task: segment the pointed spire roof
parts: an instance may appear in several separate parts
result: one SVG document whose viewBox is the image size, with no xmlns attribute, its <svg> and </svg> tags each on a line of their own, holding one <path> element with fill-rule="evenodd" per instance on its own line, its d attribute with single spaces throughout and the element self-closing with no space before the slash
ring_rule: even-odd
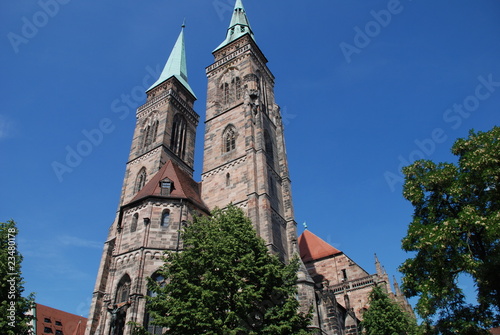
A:
<svg viewBox="0 0 500 335">
<path fill-rule="evenodd" d="M 382 276 L 385 272 L 382 267 L 376 254 L 376 253 L 374 254 L 375 260 L 376 271 L 379 276 Z"/>
<path fill-rule="evenodd" d="M 176 164 L 169 159 L 153 177 L 136 195 L 131 201 L 132 203 L 143 198 L 152 196 L 189 199 L 201 207 L 207 209 L 201 197 L 200 184 L 193 180 L 191 176 L 189 175 Z M 169 196 L 162 196 L 161 191 L 160 182 L 168 178 L 173 184 L 173 188 Z"/>
<path fill-rule="evenodd" d="M 300 236 L 298 240 L 300 253 L 300 256 L 303 262 L 308 262 L 335 255 L 341 253 L 340 251 L 329 244 L 308 230 L 305 230 Z"/>
<path fill-rule="evenodd" d="M 174 46 L 172 50 L 165 66 L 159 78 L 147 91 L 152 89 L 171 77 L 175 77 L 196 99 L 196 97 L 188 82 L 186 60 L 184 37 L 184 32 L 185 24 L 183 23 L 180 33 Z"/>
<path fill-rule="evenodd" d="M 251 38 L 255 40 L 251 27 L 241 0 L 236 0 L 236 1 L 232 17 L 226 36 L 225 40 L 214 50 L 214 52 L 223 47 L 235 40 L 246 34 L 250 34 Z"/>
<path fill-rule="evenodd" d="M 399 283 L 397 281 L 395 276 L 393 276 L 393 280 L 395 295 L 397 296 L 401 296 L 402 294 L 401 289 L 400 291 Z"/>
</svg>

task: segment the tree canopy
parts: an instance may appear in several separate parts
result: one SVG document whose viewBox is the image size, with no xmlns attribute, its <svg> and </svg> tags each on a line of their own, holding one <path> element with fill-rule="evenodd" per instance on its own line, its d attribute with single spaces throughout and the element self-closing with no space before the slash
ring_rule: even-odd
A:
<svg viewBox="0 0 500 335">
<path fill-rule="evenodd" d="M 269 253 L 262 239 L 258 237 L 249 220 L 240 209 L 230 205 L 226 210 L 215 209 L 210 217 L 199 217 L 183 231 L 184 250 L 179 253 L 167 253 L 164 265 L 158 273 L 167 281 L 163 285 L 153 280 L 149 280 L 149 287 L 155 296 L 148 298 L 147 309 L 156 324 L 168 328 L 167 334 L 308 334 L 307 326 L 309 322 L 308 316 L 298 313 L 299 303 L 296 297 L 296 273 L 298 266 L 296 259 L 285 266 L 276 256 Z"/>
<path fill-rule="evenodd" d="M 495 127 L 487 132 L 470 132 L 468 138 L 458 139 L 452 147 L 452 153 L 458 157 L 458 163 L 442 163 L 436 164 L 428 160 L 421 160 L 403 169 L 405 176 L 404 197 L 411 202 L 414 208 L 413 220 L 409 226 L 407 235 L 402 242 L 403 249 L 414 253 L 414 257 L 406 260 L 400 269 L 403 274 L 403 286 L 406 296 L 418 296 L 417 313 L 429 322 L 435 320 L 435 329 L 442 334 L 451 334 L 457 331 L 463 334 L 487 334 L 486 329 L 499 323 L 500 293 L 500 277 L 498 273 L 500 266 L 500 127 Z M 468 303 L 467 298 L 458 283 L 463 276 L 471 277 L 475 283 L 477 303 Z"/>
<path fill-rule="evenodd" d="M 17 248 L 17 237 L 18 231 L 15 221 L 11 220 L 5 223 L 0 223 L 0 242 L 1 246 L 0 253 L 0 276 L 1 280 L 0 301 L 0 334 L 11 335 L 22 335 L 31 333 L 28 323 L 33 317 L 25 314 L 34 307 L 34 297 L 32 293 L 27 297 L 21 296 L 24 291 L 23 280 L 21 273 L 21 267 L 22 257 Z"/>
<path fill-rule="evenodd" d="M 362 327 L 367 335 L 417 335 L 417 329 L 416 320 L 405 312 L 402 309 L 398 304 L 390 299 L 387 293 L 382 290 L 382 288 L 375 286 L 370 294 L 369 301 L 370 306 L 366 312 L 363 315 Z"/>
</svg>

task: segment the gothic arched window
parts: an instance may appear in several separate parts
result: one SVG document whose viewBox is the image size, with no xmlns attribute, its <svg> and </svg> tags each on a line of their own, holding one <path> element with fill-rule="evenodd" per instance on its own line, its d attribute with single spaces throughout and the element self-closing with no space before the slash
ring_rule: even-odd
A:
<svg viewBox="0 0 500 335">
<path fill-rule="evenodd" d="M 160 226 L 163 227 L 168 227 L 170 222 L 170 211 L 167 209 L 163 211 Z"/>
<path fill-rule="evenodd" d="M 228 126 L 224 132 L 223 138 L 224 152 L 229 152 L 236 149 L 236 134 L 235 130 L 233 126 Z"/>
<path fill-rule="evenodd" d="M 140 191 L 144 186 L 146 182 L 146 169 L 143 167 L 139 172 L 136 178 L 135 187 L 135 188 L 134 192 L 136 193 Z"/>
<path fill-rule="evenodd" d="M 116 292 L 115 300 L 115 304 L 126 302 L 129 300 L 131 281 L 130 277 L 126 274 L 121 278 L 121 279 L 118 284 Z"/>
<path fill-rule="evenodd" d="M 187 133 L 187 123 L 185 118 L 180 114 L 176 114 L 174 117 L 172 129 L 171 142 L 170 147 L 172 151 L 182 159 L 184 158 L 185 152 L 186 141 Z"/>
<path fill-rule="evenodd" d="M 142 148 L 146 148 L 155 142 L 157 134 L 159 124 L 158 120 L 151 122 L 151 120 L 149 119 L 145 121 L 146 126 L 145 127 L 144 125 L 142 137 L 143 136 L 142 144 Z"/>
<path fill-rule="evenodd" d="M 135 232 L 137 230 L 138 218 L 138 213 L 135 213 L 133 216 L 130 228 L 130 232 Z"/>
</svg>

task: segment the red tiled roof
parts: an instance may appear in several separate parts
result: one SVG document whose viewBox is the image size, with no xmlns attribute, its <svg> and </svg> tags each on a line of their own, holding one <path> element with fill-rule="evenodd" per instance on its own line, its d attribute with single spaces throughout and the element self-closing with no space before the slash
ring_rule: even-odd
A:
<svg viewBox="0 0 500 335">
<path fill-rule="evenodd" d="M 300 253 L 300 257 L 304 263 L 320 259 L 326 257 L 341 253 L 340 251 L 329 244 L 308 230 L 306 230 L 299 236 L 298 241 Z"/>
<path fill-rule="evenodd" d="M 201 199 L 200 184 L 192 179 L 192 177 L 169 159 L 154 176 L 136 195 L 131 201 L 132 202 L 150 196 L 157 196 L 161 197 L 160 181 L 166 178 L 170 179 L 173 183 L 173 189 L 168 197 L 173 198 L 178 198 L 189 199 L 206 209 L 206 207 Z"/>
<path fill-rule="evenodd" d="M 499 335 L 500 333 L 500 328 L 494 328 L 490 330 L 491 334 L 494 335 Z"/>
<path fill-rule="evenodd" d="M 76 315 L 43 305 L 36 303 L 36 329 L 35 331 L 37 335 L 48 334 L 44 330 L 50 327 L 52 334 L 59 330 L 64 334 L 73 335 L 84 335 L 87 319 L 81 316 Z"/>
</svg>

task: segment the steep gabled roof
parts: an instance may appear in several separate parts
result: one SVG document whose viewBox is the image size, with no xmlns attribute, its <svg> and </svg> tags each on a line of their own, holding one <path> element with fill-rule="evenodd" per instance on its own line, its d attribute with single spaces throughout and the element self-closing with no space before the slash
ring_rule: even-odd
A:
<svg viewBox="0 0 500 335">
<path fill-rule="evenodd" d="M 144 198 L 152 196 L 156 197 L 175 198 L 189 199 L 204 209 L 208 209 L 201 198 L 200 183 L 194 181 L 190 175 L 183 170 L 176 164 L 169 159 L 156 174 L 136 195 L 131 201 L 131 203 Z M 161 195 L 160 181 L 168 178 L 173 184 L 173 188 L 171 191 L 169 196 L 165 196 Z"/>
<path fill-rule="evenodd" d="M 306 230 L 299 236 L 298 241 L 301 259 L 305 263 L 323 258 L 342 253 L 340 251 L 329 244 L 308 230 Z"/>
</svg>

